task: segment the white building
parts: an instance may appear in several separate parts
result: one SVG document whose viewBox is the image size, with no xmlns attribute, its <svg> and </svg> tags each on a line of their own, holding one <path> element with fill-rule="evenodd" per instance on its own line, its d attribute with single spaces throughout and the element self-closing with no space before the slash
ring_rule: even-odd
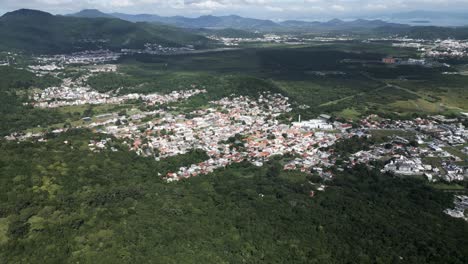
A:
<svg viewBox="0 0 468 264">
<path fill-rule="evenodd" d="M 326 122 L 325 120 L 321 119 L 313 119 L 311 120 L 299 122 L 293 122 L 293 127 L 297 128 L 301 128 L 307 130 L 315 130 L 319 129 L 324 130 L 331 130 L 333 129 L 333 125 Z"/>
</svg>

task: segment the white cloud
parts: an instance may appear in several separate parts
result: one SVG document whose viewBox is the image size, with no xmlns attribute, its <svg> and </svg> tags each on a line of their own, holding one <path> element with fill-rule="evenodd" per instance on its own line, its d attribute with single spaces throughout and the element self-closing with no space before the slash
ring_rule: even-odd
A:
<svg viewBox="0 0 468 264">
<path fill-rule="evenodd" d="M 346 9 L 343 5 L 333 4 L 335 5 L 331 5 L 330 7 L 332 10 L 342 12 L 346 10 Z"/>
</svg>

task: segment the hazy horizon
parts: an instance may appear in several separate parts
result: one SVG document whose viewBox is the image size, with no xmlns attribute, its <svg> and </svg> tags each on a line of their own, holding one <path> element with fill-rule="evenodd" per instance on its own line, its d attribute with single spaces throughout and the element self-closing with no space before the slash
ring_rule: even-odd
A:
<svg viewBox="0 0 468 264">
<path fill-rule="evenodd" d="M 468 0 L 451 1 L 445 0 L 404 0 L 390 2 L 379 0 L 334 0 L 330 1 L 320 0 L 199 0 L 90 0 L 25 0 L 20 2 L 12 0 L 0 0 L 0 14 L 23 8 L 40 10 L 56 14 L 69 14 L 78 12 L 84 9 L 97 9 L 105 13 L 148 14 L 167 16 L 179 15 L 189 17 L 197 17 L 203 15 L 233 15 L 278 21 L 290 19 L 305 20 L 323 20 L 335 18 L 346 19 L 387 17 L 395 13 L 402 13 L 414 11 L 441 11 L 462 13 L 461 9 L 468 8 Z"/>
</svg>

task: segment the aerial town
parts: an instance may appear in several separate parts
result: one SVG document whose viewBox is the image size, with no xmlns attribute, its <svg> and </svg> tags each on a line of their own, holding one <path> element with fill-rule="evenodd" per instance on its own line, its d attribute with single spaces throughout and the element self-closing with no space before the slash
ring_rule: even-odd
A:
<svg viewBox="0 0 468 264">
<path fill-rule="evenodd" d="M 401 38 L 400 37 L 392 39 L 394 48 L 395 47 L 410 48 L 414 48 L 422 52 L 424 57 L 431 58 L 462 58 L 468 56 L 468 41 L 464 40 L 455 40 L 451 39 L 441 40 L 440 39 L 432 41 L 430 40 L 421 39 Z"/>
<path fill-rule="evenodd" d="M 336 155 L 326 149 L 338 141 L 356 137 L 371 137 L 375 131 L 405 131 L 411 135 L 406 137 L 394 136 L 385 141 L 351 155 L 346 164 L 352 166 L 358 163 L 368 164 L 372 161 L 381 160 L 387 163 L 382 171 L 407 176 L 422 176 L 431 181 L 461 181 L 468 177 L 468 168 L 459 164 L 466 162 L 466 148 L 460 148 L 468 141 L 468 131 L 457 118 L 449 119 L 442 116 L 433 116 L 427 119 L 401 120 L 384 119 L 374 115 L 361 120 L 357 129 L 345 122 L 332 121 L 330 116 L 324 115 L 312 120 L 301 120 L 299 115 L 297 122 L 283 123 L 278 121 L 278 117 L 292 110 L 289 99 L 278 94 L 261 94 L 258 99 L 235 95 L 212 102 L 210 108 L 197 110 L 188 114 L 174 113 L 175 106 L 146 112 L 135 109 L 130 110 L 131 115 L 119 115 L 115 113 L 100 114 L 94 117 L 85 117 L 80 127 L 88 127 L 96 132 L 108 134 L 124 141 L 131 149 L 144 156 L 153 156 L 156 160 L 185 153 L 193 149 L 200 149 L 208 153 L 210 159 L 202 163 L 183 167 L 162 177 L 172 181 L 208 173 L 235 162 L 248 161 L 259 167 L 272 156 L 292 155 L 296 157 L 284 164 L 284 170 L 298 170 L 309 173 L 318 171 L 322 177 L 333 177 L 329 169 L 335 165 Z M 77 80 L 65 79 L 60 87 L 51 87 L 31 95 L 31 105 L 40 108 L 53 108 L 82 105 L 123 104 L 130 100 L 138 100 L 147 106 L 165 105 L 186 100 L 196 95 L 206 93 L 204 89 L 195 89 L 176 91 L 166 94 L 131 94 L 101 93 L 83 85 L 85 79 L 96 72 L 117 70 L 115 65 L 100 65 L 100 67 L 91 69 L 89 74 Z M 44 135 L 40 133 L 15 133 L 6 138 L 12 140 L 23 140 L 31 137 L 40 138 Z M 104 148 L 106 144 L 101 141 L 90 145 L 95 151 Z M 229 142 L 229 138 L 236 138 L 239 147 L 233 148 Z M 64 128 L 54 132 L 64 132 Z"/>
<path fill-rule="evenodd" d="M 334 169 L 341 169 L 359 164 L 370 166 L 377 161 L 385 163 L 381 171 L 404 177 L 420 177 L 430 182 L 460 182 L 468 178 L 468 168 L 466 164 L 468 157 L 468 130 L 462 123 L 463 118 L 468 118 L 468 114 L 464 113 L 462 118 L 447 118 L 443 116 L 433 116 L 408 120 L 391 120 L 372 115 L 362 119 L 357 123 L 346 120 L 337 120 L 331 116 L 323 114 L 312 120 L 302 120 L 300 115 L 285 122 L 281 117 L 293 110 L 290 99 L 279 94 L 263 93 L 256 98 L 236 94 L 210 102 L 209 107 L 187 112 L 179 112 L 177 105 L 195 96 L 205 94 L 208 90 L 191 85 L 190 89 L 174 91 L 166 94 L 160 93 L 143 94 L 137 93 L 121 94 L 118 89 L 105 93 L 94 90 L 86 84 L 91 76 L 100 73 L 119 73 L 119 67 L 112 63 L 124 54 L 146 53 L 151 54 L 176 54 L 193 51 L 191 47 L 172 49 L 148 44 L 144 50 L 122 50 L 121 54 L 105 50 L 77 53 L 69 55 L 39 56 L 27 69 L 39 76 L 51 74 L 56 76 L 70 65 L 80 65 L 84 73 L 77 78 L 62 78 L 61 85 L 31 92 L 29 106 L 53 109 L 76 106 L 123 105 L 133 101 L 153 109 L 144 111 L 133 105 L 123 113 L 111 112 L 88 116 L 68 127 L 54 129 L 51 133 L 60 134 L 72 128 L 87 128 L 96 133 L 108 135 L 104 140 L 89 140 L 89 150 L 97 152 L 108 150 L 119 151 L 111 145 L 113 141 L 121 142 L 139 155 L 159 160 L 197 150 L 207 153 L 209 159 L 199 163 L 181 167 L 164 175 L 159 175 L 169 183 L 196 176 L 209 174 L 234 163 L 247 162 L 259 167 L 274 157 L 289 157 L 283 161 L 283 170 L 295 170 L 310 174 L 315 174 L 326 180 L 334 178 Z M 381 63 L 390 64 L 447 67 L 429 58 L 440 56 L 464 56 L 466 44 L 454 41 L 432 42 L 432 48 L 428 48 L 428 44 L 409 39 L 399 39 L 399 43 L 393 46 L 417 48 L 425 52 L 427 58 L 413 59 L 384 58 Z M 372 138 L 379 133 L 389 134 L 369 147 L 350 154 L 343 162 L 336 162 L 343 158 L 332 149 L 335 144 L 355 138 Z M 4 138 L 14 141 L 34 140 L 47 141 L 46 132 L 28 131 L 18 131 Z M 454 217 L 463 218 L 463 213 L 466 208 L 466 198 L 456 196 L 454 209 L 446 209 L 446 213 Z M 347 74 L 339 71 L 313 71 L 313 75 L 322 76 Z M 289 37 L 267 36 L 260 41 L 286 42 Z M 222 39 L 234 45 L 247 41 L 244 39 Z M 313 41 L 330 41 L 325 38 L 318 38 Z M 300 105 L 299 109 L 308 109 L 308 105 Z"/>
<path fill-rule="evenodd" d="M 166 0 L 23 0 L 0 0 L 0 263 L 204 263 L 325 263 L 336 264 L 395 263 L 468 264 L 468 14 L 468 0 Z"/>
<path fill-rule="evenodd" d="M 391 172 L 397 174 L 409 176 L 423 175 L 430 181 L 443 180 L 448 182 L 455 181 L 461 181 L 468 176 L 467 168 L 456 164 L 462 162 L 463 153 L 458 152 L 456 146 L 463 146 L 468 138 L 468 130 L 456 119 L 447 119 L 442 116 L 435 116 L 430 119 L 425 119 L 417 118 L 413 120 L 403 121 L 382 119 L 377 116 L 370 116 L 361 121 L 361 128 L 365 130 L 380 130 L 411 131 L 411 139 L 395 136 L 388 142 L 373 146 L 368 151 L 361 151 L 352 155 L 352 163 L 367 163 L 372 160 L 390 160 L 385 166 L 384 171 Z"/>
<path fill-rule="evenodd" d="M 142 54 L 161 55 L 174 55 L 195 52 L 195 49 L 190 45 L 182 47 L 168 47 L 152 43 L 146 43 L 143 49 L 122 49 L 118 52 L 102 49 L 71 53 L 72 54 L 44 55 L 38 56 L 34 58 L 34 65 L 30 65 L 29 68 L 34 71 L 46 71 L 51 72 L 57 70 L 63 70 L 65 65 L 94 65 L 107 62 L 114 62 L 124 55 Z M 8 63 L 8 61 L 2 63 L 4 64 Z"/>
</svg>

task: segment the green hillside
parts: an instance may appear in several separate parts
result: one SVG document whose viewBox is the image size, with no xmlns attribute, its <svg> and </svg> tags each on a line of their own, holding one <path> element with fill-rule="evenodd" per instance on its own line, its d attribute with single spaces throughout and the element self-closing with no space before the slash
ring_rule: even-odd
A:
<svg viewBox="0 0 468 264">
<path fill-rule="evenodd" d="M 193 45 L 197 47 L 207 46 L 211 41 L 204 37 L 172 27 L 145 23 L 132 23 L 118 19 L 106 18 L 84 18 L 56 16 L 40 11 L 22 9 L 8 13 L 0 18 L 0 49 L 24 51 L 34 53 L 54 53 L 78 51 L 89 49 L 106 48 L 116 50 L 123 48 L 142 48 L 145 43 L 154 43 L 174 47 L 188 45 Z"/>
</svg>

